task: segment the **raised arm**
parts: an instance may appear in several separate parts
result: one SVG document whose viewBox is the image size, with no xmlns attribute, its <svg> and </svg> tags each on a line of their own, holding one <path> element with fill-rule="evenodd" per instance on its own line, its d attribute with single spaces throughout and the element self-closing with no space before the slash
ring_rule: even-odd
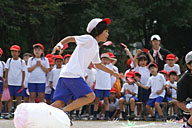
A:
<svg viewBox="0 0 192 128">
<path fill-rule="evenodd" d="M 149 87 L 141 84 L 142 83 L 136 82 L 136 85 L 147 90 L 149 89 Z"/>
</svg>

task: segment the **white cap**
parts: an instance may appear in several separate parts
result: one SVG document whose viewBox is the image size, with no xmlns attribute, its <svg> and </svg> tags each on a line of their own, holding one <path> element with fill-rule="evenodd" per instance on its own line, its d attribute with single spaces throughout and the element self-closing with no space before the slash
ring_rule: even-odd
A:
<svg viewBox="0 0 192 128">
<path fill-rule="evenodd" d="M 101 53 L 101 58 L 105 58 L 103 57 L 107 58 L 111 58 L 110 57 L 108 53 L 103 53 L 102 55 Z"/>
<path fill-rule="evenodd" d="M 151 41 L 155 39 L 160 41 L 161 39 L 159 35 L 154 35 L 152 36 L 151 37 Z"/>
<path fill-rule="evenodd" d="M 102 19 L 98 18 L 95 18 L 91 20 L 88 24 L 87 29 L 86 29 L 88 33 L 92 33 L 91 32 L 97 25 L 99 23 L 103 21 L 107 23 L 108 24 L 112 23 L 111 22 L 109 18 Z"/>
<path fill-rule="evenodd" d="M 187 64 L 192 61 L 192 51 L 188 52 L 190 53 L 187 53 L 186 57 L 185 55 L 185 60 L 186 64 Z"/>
</svg>

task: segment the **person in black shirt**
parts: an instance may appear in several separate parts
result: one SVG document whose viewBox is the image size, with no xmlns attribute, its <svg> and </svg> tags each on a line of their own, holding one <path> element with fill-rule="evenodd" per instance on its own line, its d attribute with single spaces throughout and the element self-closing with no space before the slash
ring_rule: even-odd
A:
<svg viewBox="0 0 192 128">
<path fill-rule="evenodd" d="M 178 107 L 180 107 L 183 111 L 188 112 L 192 115 L 192 108 L 187 108 L 186 106 L 186 102 L 187 100 L 191 100 L 192 98 L 192 51 L 188 53 L 185 57 L 185 59 L 187 67 L 188 70 L 184 73 L 178 82 L 177 87 L 177 103 Z M 190 116 L 186 124 L 183 125 L 182 128 L 192 128 L 192 116 Z"/>
<path fill-rule="evenodd" d="M 159 68 L 158 71 L 160 71 L 164 69 L 164 65 L 166 62 L 165 63 L 166 57 L 167 55 L 171 53 L 171 52 L 167 50 L 160 47 L 160 43 L 161 39 L 159 35 L 153 35 L 151 38 L 152 46 L 152 50 L 151 48 L 150 52 L 154 59 L 154 63 L 156 63 Z M 178 59 L 176 56 L 176 61 L 178 61 Z"/>
</svg>

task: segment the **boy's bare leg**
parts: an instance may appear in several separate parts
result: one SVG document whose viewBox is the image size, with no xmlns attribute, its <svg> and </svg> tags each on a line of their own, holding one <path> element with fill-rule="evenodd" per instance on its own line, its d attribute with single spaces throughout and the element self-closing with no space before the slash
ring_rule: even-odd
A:
<svg viewBox="0 0 192 128">
<path fill-rule="evenodd" d="M 155 109 L 156 107 L 158 114 L 159 112 L 159 116 L 163 116 L 163 113 L 159 103 L 157 102 L 155 102 Z"/>
<path fill-rule="evenodd" d="M 153 116 L 155 116 L 151 106 L 147 105 L 146 104 L 146 108 L 149 113 Z"/>
<path fill-rule="evenodd" d="M 8 112 L 11 112 L 12 111 L 13 101 L 12 103 L 13 97 L 11 97 L 11 98 L 8 102 Z"/>
<path fill-rule="evenodd" d="M 98 97 L 96 97 L 96 99 L 94 103 L 94 111 L 98 111 L 99 107 L 100 98 Z"/>
<path fill-rule="evenodd" d="M 44 96 L 45 94 L 41 92 L 38 92 L 39 100 L 40 102 L 44 102 Z"/>
<path fill-rule="evenodd" d="M 109 102 L 108 97 L 104 97 L 104 101 L 105 111 L 109 111 Z"/>
<path fill-rule="evenodd" d="M 132 98 L 131 97 L 130 102 L 131 111 L 134 111 L 135 107 L 135 100 L 136 99 Z"/>
<path fill-rule="evenodd" d="M 30 92 L 29 101 L 31 103 L 35 103 L 36 92 Z"/>
<path fill-rule="evenodd" d="M 16 98 L 17 104 L 15 105 L 17 105 L 21 104 L 22 98 L 22 96 L 17 96 Z"/>
<path fill-rule="evenodd" d="M 64 101 L 58 100 L 55 101 L 55 102 L 50 105 L 57 108 L 60 108 L 64 106 L 65 105 Z"/>
<path fill-rule="evenodd" d="M 88 94 L 84 97 L 82 97 L 77 99 L 63 108 L 63 111 L 66 112 L 76 109 L 82 106 L 92 102 L 95 98 L 95 96 L 94 92 Z"/>
<path fill-rule="evenodd" d="M 124 98 L 120 98 L 119 103 L 120 110 L 122 113 L 123 109 L 123 104 L 125 101 L 125 99 Z"/>
</svg>

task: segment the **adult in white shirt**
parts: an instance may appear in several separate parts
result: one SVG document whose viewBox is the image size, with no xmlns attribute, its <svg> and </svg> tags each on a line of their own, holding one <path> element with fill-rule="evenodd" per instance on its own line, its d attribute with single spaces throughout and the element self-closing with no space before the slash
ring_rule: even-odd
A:
<svg viewBox="0 0 192 128">
<path fill-rule="evenodd" d="M 103 19 L 95 18 L 90 21 L 87 28 L 87 32 L 91 35 L 73 36 L 71 36 L 67 37 L 62 40 L 55 46 L 53 51 L 60 50 L 60 46 L 66 44 L 70 42 L 76 42 L 77 46 L 74 51 L 69 61 L 66 65 L 62 70 L 60 74 L 60 77 L 55 91 L 54 98 L 56 100 L 52 105 L 55 107 L 59 108 L 65 104 L 67 104 L 69 100 L 73 97 L 76 97 L 77 99 L 63 108 L 63 111 L 70 111 L 78 108 L 91 102 L 95 99 L 95 95 L 94 93 L 87 84 L 84 79 L 85 70 L 87 69 L 88 65 L 92 62 L 97 68 L 109 73 L 112 75 L 116 76 L 118 79 L 119 75 L 119 74 L 107 68 L 102 64 L 101 63 L 99 56 L 99 49 L 98 42 L 105 42 L 109 36 L 108 31 L 108 24 L 110 24 L 110 20 L 109 18 Z"/>
</svg>

